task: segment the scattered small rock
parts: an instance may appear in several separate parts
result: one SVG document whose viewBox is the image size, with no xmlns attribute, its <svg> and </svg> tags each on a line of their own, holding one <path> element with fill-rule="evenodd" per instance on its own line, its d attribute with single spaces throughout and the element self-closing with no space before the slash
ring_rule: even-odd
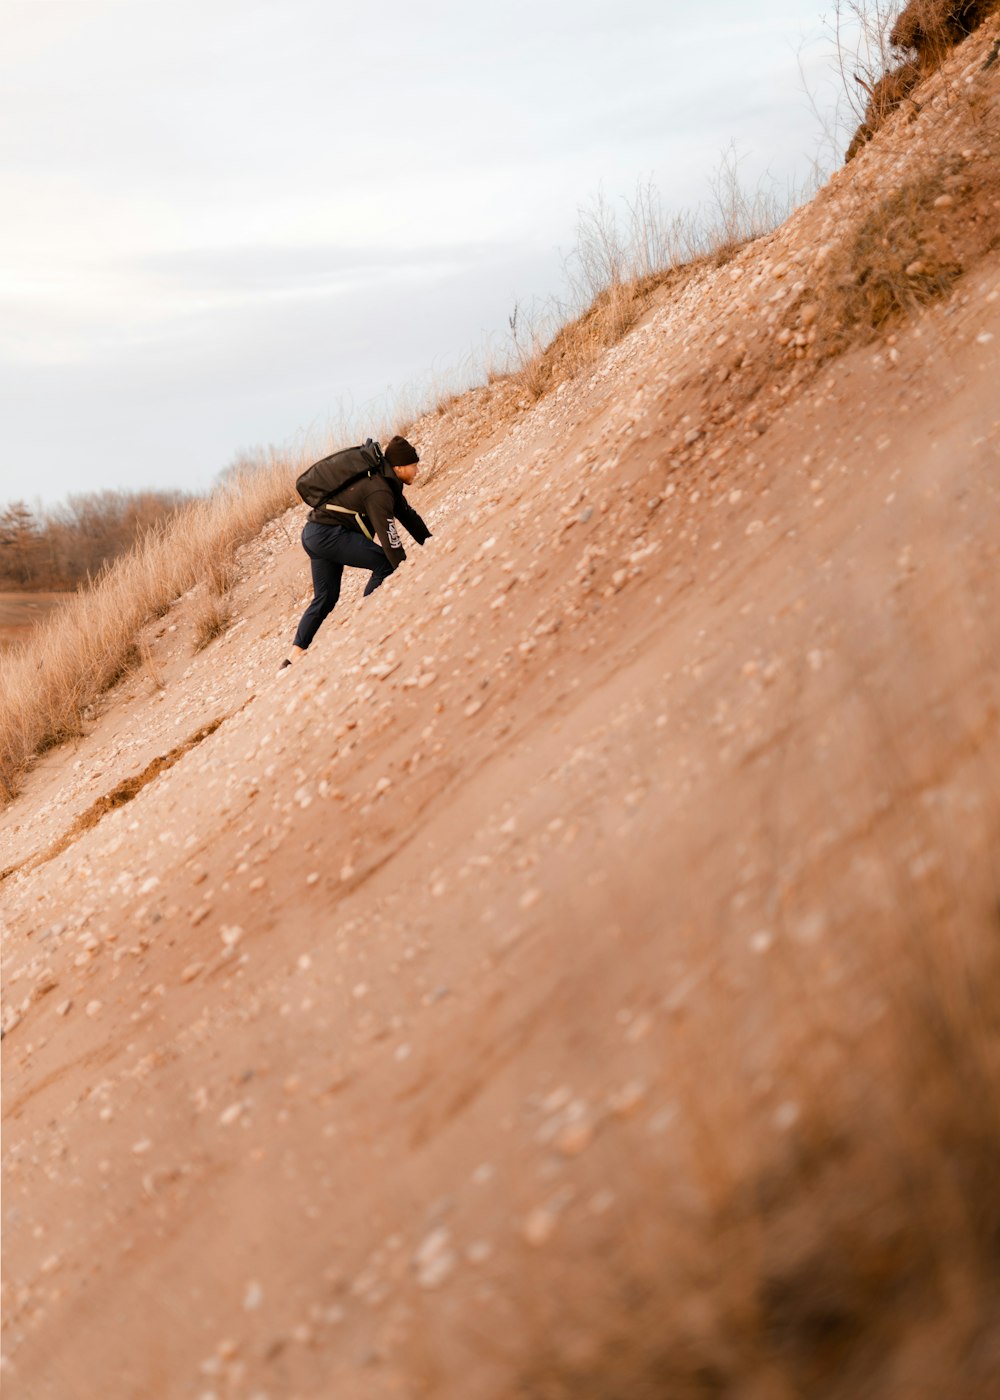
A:
<svg viewBox="0 0 1000 1400">
<path fill-rule="evenodd" d="M 456 1262 L 456 1257 L 450 1246 L 450 1233 L 447 1228 L 441 1227 L 432 1231 L 424 1240 L 414 1255 L 414 1264 L 419 1285 L 425 1289 L 432 1289 L 440 1286 L 453 1270 Z"/>
<path fill-rule="evenodd" d="M 557 1132 L 553 1142 L 555 1148 L 562 1156 L 578 1156 L 592 1143 L 594 1132 L 593 1124 L 585 1119 L 579 1121 L 568 1123 Z"/>
<path fill-rule="evenodd" d="M 607 1102 L 608 1108 L 616 1116 L 624 1118 L 634 1113 L 647 1096 L 648 1087 L 643 1080 L 635 1079 L 628 1082 L 608 1096 Z"/>
<path fill-rule="evenodd" d="M 800 1105 L 792 1100 L 788 1100 L 779 1105 L 774 1112 L 773 1119 L 775 1127 L 782 1131 L 787 1131 L 796 1125 L 801 1115 Z"/>
<path fill-rule="evenodd" d="M 554 1233 L 557 1225 L 557 1215 L 551 1210 L 544 1207 L 535 1207 L 523 1221 L 522 1232 L 523 1236 L 527 1243 L 536 1248 L 546 1244 Z"/>
</svg>

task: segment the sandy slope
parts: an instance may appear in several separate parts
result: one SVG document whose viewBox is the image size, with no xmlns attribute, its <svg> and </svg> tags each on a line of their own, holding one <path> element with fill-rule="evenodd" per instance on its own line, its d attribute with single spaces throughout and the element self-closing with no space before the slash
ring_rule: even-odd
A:
<svg viewBox="0 0 1000 1400">
<path fill-rule="evenodd" d="M 0 865 L 21 867 L 4 882 L 5 1382 L 10 1396 L 81 1400 L 91 1397 L 513 1395 L 549 1352 L 587 1370 L 603 1342 L 594 1327 L 657 1277 L 688 1336 L 711 1336 L 705 1298 L 728 1297 L 737 1253 L 769 1277 L 795 1277 L 803 1233 L 728 1237 L 718 1214 L 761 1169 L 780 1170 L 809 1137 L 819 1104 L 836 1119 L 890 1132 L 877 1087 L 896 957 L 918 937 L 924 916 L 989 918 L 995 895 L 998 615 L 1000 254 L 988 254 L 895 341 L 850 351 L 811 377 L 792 359 L 745 409 L 730 361 L 735 343 L 766 344 L 769 313 L 850 215 L 936 142 L 991 157 L 963 86 L 967 52 L 940 81 L 940 111 L 895 127 L 782 230 L 664 300 L 594 371 L 521 415 L 511 432 L 464 457 L 454 419 L 425 421 L 413 433 L 432 471 L 413 497 L 436 533 L 369 602 L 350 592 L 300 667 L 274 673 L 307 594 L 295 511 L 243 551 L 234 630 L 192 658 L 190 597 L 150 629 L 155 667 L 127 679 L 81 743 L 46 756 L 7 815 Z M 95 800 L 217 719 L 223 722 L 117 810 L 48 855 Z"/>
</svg>

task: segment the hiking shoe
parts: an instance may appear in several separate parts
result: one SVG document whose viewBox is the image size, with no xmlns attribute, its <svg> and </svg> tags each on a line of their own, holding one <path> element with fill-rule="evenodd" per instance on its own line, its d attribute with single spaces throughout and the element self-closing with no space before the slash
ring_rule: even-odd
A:
<svg viewBox="0 0 1000 1400">
<path fill-rule="evenodd" d="M 291 659 L 285 658 L 280 664 L 278 670 L 279 673 L 292 665 Z"/>
</svg>

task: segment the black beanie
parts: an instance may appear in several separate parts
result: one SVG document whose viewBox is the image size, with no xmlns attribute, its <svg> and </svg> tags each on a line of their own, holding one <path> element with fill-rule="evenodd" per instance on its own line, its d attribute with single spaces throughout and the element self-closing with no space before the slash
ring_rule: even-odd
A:
<svg viewBox="0 0 1000 1400">
<path fill-rule="evenodd" d="M 392 468 L 416 464 L 419 460 L 419 456 L 410 442 L 401 436 L 393 436 L 388 443 L 384 450 L 384 458 Z"/>
</svg>

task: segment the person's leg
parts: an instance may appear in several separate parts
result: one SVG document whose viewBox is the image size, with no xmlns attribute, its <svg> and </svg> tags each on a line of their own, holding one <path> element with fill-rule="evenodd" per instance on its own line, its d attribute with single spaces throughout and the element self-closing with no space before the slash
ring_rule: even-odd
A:
<svg viewBox="0 0 1000 1400">
<path fill-rule="evenodd" d="M 346 530 L 337 530 L 338 537 L 331 553 L 335 553 L 337 559 L 342 565 L 368 570 L 371 575 L 364 590 L 364 596 L 367 596 L 379 586 L 392 571 L 390 562 L 381 547 L 358 533 Z"/>
<path fill-rule="evenodd" d="M 339 598 L 343 569 L 342 563 L 331 557 L 333 551 L 321 532 L 325 529 L 307 524 L 303 533 L 303 545 L 310 558 L 314 597 L 300 620 L 293 645 L 293 651 L 302 652 L 308 648 L 321 624 L 333 609 Z"/>
<path fill-rule="evenodd" d="M 363 596 L 367 597 L 384 582 L 385 578 L 392 572 L 392 568 L 384 553 L 380 550 L 382 557 L 380 562 L 373 561 L 371 574 L 364 590 Z"/>
<path fill-rule="evenodd" d="M 392 569 L 390 563 L 381 547 L 361 535 L 338 526 L 328 526 L 309 521 L 303 531 L 302 542 L 311 562 L 315 597 L 301 619 L 292 650 L 290 661 L 297 659 L 309 646 L 321 624 L 333 609 L 339 597 L 344 566 L 366 569 L 372 574 L 364 590 L 366 596 L 382 583 Z"/>
</svg>

